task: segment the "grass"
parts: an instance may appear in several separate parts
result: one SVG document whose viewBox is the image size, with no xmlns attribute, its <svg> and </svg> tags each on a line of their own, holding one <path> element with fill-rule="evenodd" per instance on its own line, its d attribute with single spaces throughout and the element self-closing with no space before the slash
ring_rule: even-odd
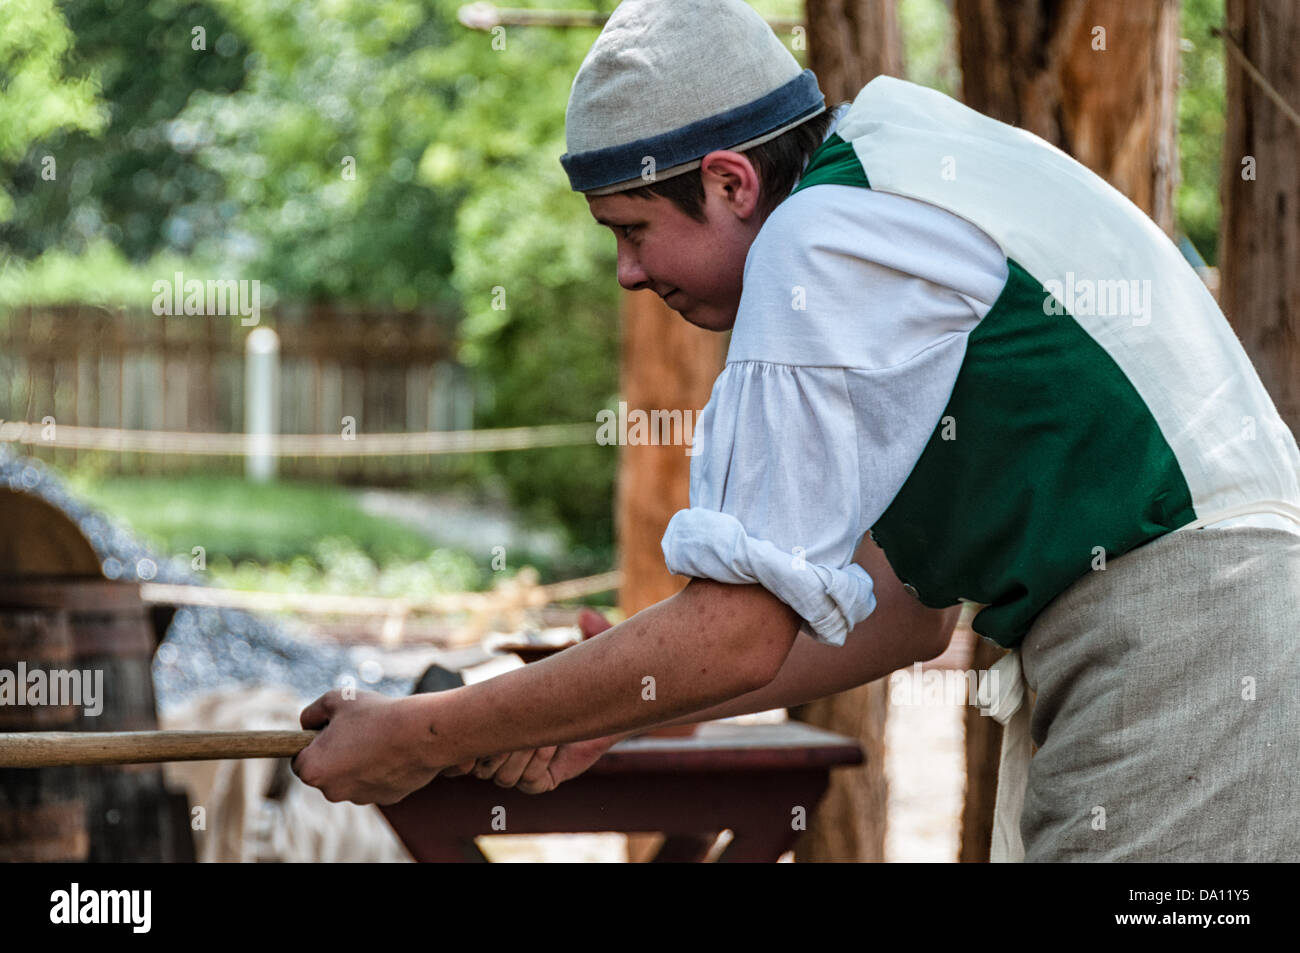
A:
<svg viewBox="0 0 1300 953">
<path fill-rule="evenodd" d="M 425 537 L 397 521 L 363 512 L 350 490 L 326 484 L 288 481 L 253 485 L 233 475 L 146 477 L 105 475 L 90 466 L 67 474 L 69 488 L 128 528 L 163 557 L 175 557 L 191 565 L 194 547 L 204 547 L 204 573 L 214 585 L 243 590 L 370 595 L 418 599 L 440 592 L 489 590 L 502 576 L 487 563 L 459 550 L 434 547 Z M 604 571 L 613 554 L 578 550 L 556 560 L 537 559 L 533 553 L 513 551 L 507 578 L 527 564 L 539 569 L 543 582 Z M 584 601 L 609 605 L 609 594 Z"/>
<path fill-rule="evenodd" d="M 287 482 L 254 485 L 234 476 L 154 477 L 85 477 L 74 474 L 69 481 L 77 492 L 168 555 L 189 557 L 194 546 L 203 546 L 209 561 L 276 563 L 315 553 L 326 541 L 345 537 L 360 552 L 379 565 L 426 559 L 433 547 L 424 537 L 395 521 L 363 513 L 347 490 L 327 485 Z"/>
</svg>

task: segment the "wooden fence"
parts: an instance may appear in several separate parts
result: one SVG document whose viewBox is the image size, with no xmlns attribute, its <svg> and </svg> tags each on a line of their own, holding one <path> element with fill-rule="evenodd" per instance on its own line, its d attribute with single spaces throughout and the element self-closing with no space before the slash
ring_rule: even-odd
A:
<svg viewBox="0 0 1300 953">
<path fill-rule="evenodd" d="M 59 425 L 216 433 L 244 432 L 244 343 L 252 328 L 242 326 L 239 316 L 158 316 L 149 311 L 75 306 L 16 308 L 0 315 L 0 420 L 40 423 L 48 415 Z M 284 434 L 335 433 L 342 431 L 342 417 L 353 417 L 357 434 L 463 430 L 472 428 L 472 391 L 467 371 L 454 361 L 448 324 L 437 315 L 284 308 L 262 315 L 261 325 L 274 328 L 280 339 L 278 430 Z M 291 476 L 396 480 L 448 464 L 424 459 L 376 457 L 364 460 L 283 459 L 280 472 Z M 112 472 L 242 472 L 243 459 L 100 453 L 100 464 Z M 86 451 L 34 446 L 28 452 L 60 465 L 75 464 Z"/>
</svg>

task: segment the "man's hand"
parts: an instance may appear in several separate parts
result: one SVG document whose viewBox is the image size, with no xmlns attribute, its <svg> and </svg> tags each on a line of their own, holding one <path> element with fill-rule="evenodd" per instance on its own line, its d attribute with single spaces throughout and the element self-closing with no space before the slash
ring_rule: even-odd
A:
<svg viewBox="0 0 1300 953">
<path fill-rule="evenodd" d="M 448 777 L 463 775 L 472 771 L 477 778 L 493 780 L 499 787 L 516 788 L 525 793 L 534 794 L 551 791 L 561 783 L 581 774 L 593 764 L 614 744 L 628 735 L 618 734 L 596 739 L 535 749 L 527 749 L 499 755 L 444 769 L 441 774 Z M 612 627 L 611 623 L 593 610 L 583 608 L 577 621 L 584 641 Z"/>
<path fill-rule="evenodd" d="M 608 749 L 626 735 L 615 735 L 596 739 L 536 749 L 526 749 L 502 756 L 478 760 L 473 770 L 476 776 L 483 779 L 491 778 L 498 786 L 505 788 L 517 788 L 524 793 L 537 794 L 551 791 L 565 781 L 582 774 L 603 755 Z M 457 769 L 455 773 L 467 773 Z"/>
<path fill-rule="evenodd" d="M 304 783 L 320 789 L 328 801 L 350 801 L 360 804 L 392 804 L 429 783 L 444 766 L 437 764 L 435 737 L 431 736 L 422 720 L 409 710 L 410 698 L 390 698 L 374 692 L 358 692 L 354 698 L 346 698 L 337 689 L 318 698 L 300 714 L 303 729 L 322 729 L 316 738 L 291 761 L 291 768 Z"/>
</svg>

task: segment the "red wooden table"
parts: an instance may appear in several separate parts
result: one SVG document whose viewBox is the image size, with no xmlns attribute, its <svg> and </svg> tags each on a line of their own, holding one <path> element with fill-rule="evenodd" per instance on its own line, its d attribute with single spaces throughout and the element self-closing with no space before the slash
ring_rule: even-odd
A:
<svg viewBox="0 0 1300 953">
<path fill-rule="evenodd" d="M 730 830 L 734 836 L 718 859 L 725 861 L 774 862 L 793 845 L 827 788 L 832 767 L 861 764 L 865 758 L 858 741 L 795 722 L 755 725 L 713 722 L 700 725 L 692 737 L 632 737 L 613 747 L 584 774 L 545 794 L 529 795 L 472 777 L 440 778 L 400 802 L 380 809 L 415 859 L 422 862 L 485 861 L 473 838 L 479 835 L 578 832 L 661 832 L 666 836 L 655 862 L 703 860 L 721 831 Z"/>
</svg>

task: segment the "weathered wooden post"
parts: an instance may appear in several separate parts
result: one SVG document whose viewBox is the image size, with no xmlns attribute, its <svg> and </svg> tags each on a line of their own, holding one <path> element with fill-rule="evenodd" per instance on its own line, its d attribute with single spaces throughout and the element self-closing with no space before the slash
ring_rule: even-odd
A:
<svg viewBox="0 0 1300 953">
<path fill-rule="evenodd" d="M 1300 72 L 1296 68 L 1296 50 L 1300 40 L 1300 7 L 1292 0 L 1228 0 L 1225 32 L 1226 118 L 1221 180 L 1222 218 L 1219 251 L 1222 307 L 1291 432 L 1300 433 L 1300 265 Z"/>
<path fill-rule="evenodd" d="M 258 327 L 249 334 L 246 343 L 245 400 L 245 430 L 247 437 L 246 478 L 252 482 L 262 483 L 273 480 L 276 470 L 276 460 L 272 447 L 272 436 L 277 432 L 279 340 L 275 331 L 266 327 Z"/>
</svg>

